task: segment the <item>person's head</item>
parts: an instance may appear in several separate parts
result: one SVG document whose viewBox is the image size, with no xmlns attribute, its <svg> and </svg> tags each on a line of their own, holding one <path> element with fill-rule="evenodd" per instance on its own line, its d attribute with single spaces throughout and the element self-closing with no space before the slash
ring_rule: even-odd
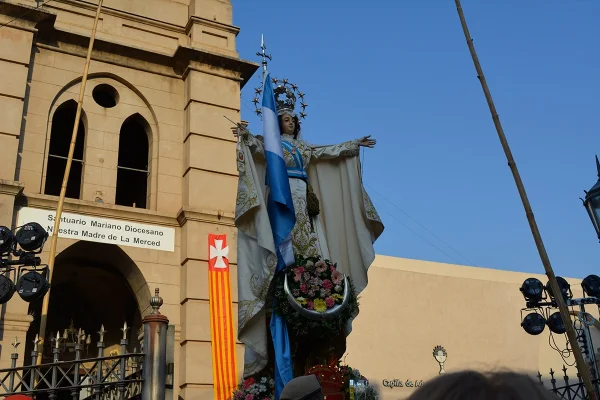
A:
<svg viewBox="0 0 600 400">
<path fill-rule="evenodd" d="M 465 399 L 474 400 L 556 400 L 556 396 L 526 375 L 512 372 L 504 372 L 482 373 L 474 371 L 465 371 L 441 375 L 428 382 L 413 393 L 407 400 L 461 400 Z"/>
<path fill-rule="evenodd" d="M 295 140 L 300 132 L 300 124 L 298 116 L 289 112 L 285 112 L 278 116 L 280 131 L 282 135 L 286 135 L 293 136 Z"/>
<path fill-rule="evenodd" d="M 281 393 L 280 400 L 323 400 L 323 395 L 320 383 L 319 382 L 315 375 L 306 375 L 308 376 L 303 376 L 292 379 L 284 388 Z"/>
</svg>

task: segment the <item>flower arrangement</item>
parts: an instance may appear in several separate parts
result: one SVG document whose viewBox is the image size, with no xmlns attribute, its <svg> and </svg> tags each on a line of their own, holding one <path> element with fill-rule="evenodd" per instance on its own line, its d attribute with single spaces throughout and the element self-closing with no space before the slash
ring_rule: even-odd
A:
<svg viewBox="0 0 600 400">
<path fill-rule="evenodd" d="M 354 369 L 349 366 L 338 363 L 337 367 L 344 380 L 344 390 L 346 399 L 350 399 L 350 381 L 354 381 L 355 385 L 353 389 L 355 394 L 354 397 L 357 400 L 378 400 L 378 393 L 375 387 L 370 385 L 368 379 L 362 375 L 358 369 Z"/>
<path fill-rule="evenodd" d="M 332 308 L 337 304 L 341 304 L 343 300 L 344 280 L 343 274 L 336 270 L 336 264 L 332 264 L 327 260 L 312 260 L 308 259 L 303 265 L 295 265 L 289 270 L 288 283 L 290 288 L 296 301 L 306 309 L 322 312 Z"/>
<path fill-rule="evenodd" d="M 303 258 L 298 256 L 294 264 L 286 269 L 277 279 L 274 294 L 278 301 L 274 310 L 284 316 L 289 329 L 298 336 L 309 336 L 321 338 L 340 335 L 347 321 L 358 314 L 358 304 L 352 282 L 348 279 L 350 285 L 348 306 L 335 318 L 319 320 L 310 320 L 303 316 L 291 307 L 286 296 L 283 288 L 285 276 L 288 276 L 288 286 L 297 303 L 306 309 L 320 312 L 324 312 L 343 302 L 344 282 L 344 275 L 337 270 L 337 265 L 318 257 Z"/>
<path fill-rule="evenodd" d="M 275 386 L 274 378 L 265 376 L 256 377 L 252 376 L 243 380 L 243 381 L 233 393 L 232 400 L 274 400 Z"/>
</svg>

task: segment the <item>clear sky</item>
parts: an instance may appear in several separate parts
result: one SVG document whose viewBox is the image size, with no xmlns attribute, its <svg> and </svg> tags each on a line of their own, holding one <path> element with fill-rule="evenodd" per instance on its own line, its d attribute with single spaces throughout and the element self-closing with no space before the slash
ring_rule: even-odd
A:
<svg viewBox="0 0 600 400">
<path fill-rule="evenodd" d="M 513 179 L 499 141 L 461 29 L 453 0 L 233 0 L 234 23 L 241 28 L 236 46 L 242 58 L 257 62 L 261 33 L 273 58 L 268 67 L 273 76 L 296 83 L 306 95 L 308 117 L 302 127 L 308 141 L 326 145 L 372 134 L 378 140 L 377 147 L 364 153 L 365 184 L 387 228 L 376 244 L 376 252 L 385 255 L 537 273 L 544 273 Z M 594 157 L 600 150 L 600 0 L 463 0 L 462 4 L 472 37 L 556 274 L 582 278 L 591 273 L 600 274 L 600 245 L 579 197 L 597 181 Z M 258 72 L 243 90 L 242 118 L 250 121 L 251 130 L 257 134 L 263 129 L 250 101 L 261 77 Z"/>
</svg>

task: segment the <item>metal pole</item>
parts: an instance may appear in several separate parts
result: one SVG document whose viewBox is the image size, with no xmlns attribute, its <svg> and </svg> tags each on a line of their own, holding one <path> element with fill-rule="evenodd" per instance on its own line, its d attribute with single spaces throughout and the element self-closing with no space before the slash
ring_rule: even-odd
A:
<svg viewBox="0 0 600 400">
<path fill-rule="evenodd" d="M 163 304 L 163 300 L 159 295 L 159 289 L 155 289 L 155 295 L 150 300 L 153 311 L 143 319 L 144 330 L 143 345 L 145 354 L 142 370 L 143 379 L 142 394 L 142 400 L 165 400 L 166 388 L 166 346 L 168 318 L 159 312 L 159 308 Z"/>
<path fill-rule="evenodd" d="M 577 336 L 566 304 L 559 287 L 543 242 L 522 181 L 507 140 L 506 138 L 489 89 L 476 53 L 461 6 L 460 0 L 455 0 L 458 13 L 467 43 L 475 68 L 488 104 L 497 133 L 505 154 L 523 204 L 533 237 L 552 290 L 554 294 L 564 324 L 567 330 L 567 334 L 570 345 L 576 360 L 578 370 L 581 376 L 590 400 L 598 400 L 597 393 L 590 377 L 590 372 L 577 341 Z"/>
<path fill-rule="evenodd" d="M 48 262 L 48 280 L 51 284 L 55 260 L 59 228 L 64 204 L 69 176 L 73 158 L 82 109 L 82 105 L 84 97 L 88 74 L 92 51 L 102 6 L 103 0 L 99 0 L 95 18 L 90 38 L 87 56 L 82 79 L 77 109 L 74 124 L 65 171 L 57 207 L 52 236 Z M 47 322 L 47 318 L 51 289 L 49 289 L 43 300 L 40 322 L 40 327 L 39 336 L 41 349 L 43 349 Z M 43 351 L 39 350 L 37 364 L 42 363 L 42 357 Z"/>
</svg>

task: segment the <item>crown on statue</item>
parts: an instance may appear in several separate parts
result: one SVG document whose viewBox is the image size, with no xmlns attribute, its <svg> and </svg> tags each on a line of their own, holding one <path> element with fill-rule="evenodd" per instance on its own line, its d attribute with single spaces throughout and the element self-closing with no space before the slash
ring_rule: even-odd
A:
<svg viewBox="0 0 600 400">
<path fill-rule="evenodd" d="M 298 90 L 297 85 L 290 83 L 287 79 L 279 80 L 276 78 L 272 78 L 272 82 L 275 86 L 273 90 L 277 108 L 278 115 L 281 115 L 285 113 L 295 114 L 297 99 L 298 97 L 300 100 L 300 104 L 301 110 L 298 115 L 303 120 L 307 115 L 305 112 L 307 105 L 304 100 L 304 93 Z M 261 87 L 255 89 L 255 95 L 252 101 L 255 106 L 255 113 L 260 116 L 262 112 L 258 105 L 260 104 L 259 97 L 263 92 L 262 84 Z"/>
</svg>

